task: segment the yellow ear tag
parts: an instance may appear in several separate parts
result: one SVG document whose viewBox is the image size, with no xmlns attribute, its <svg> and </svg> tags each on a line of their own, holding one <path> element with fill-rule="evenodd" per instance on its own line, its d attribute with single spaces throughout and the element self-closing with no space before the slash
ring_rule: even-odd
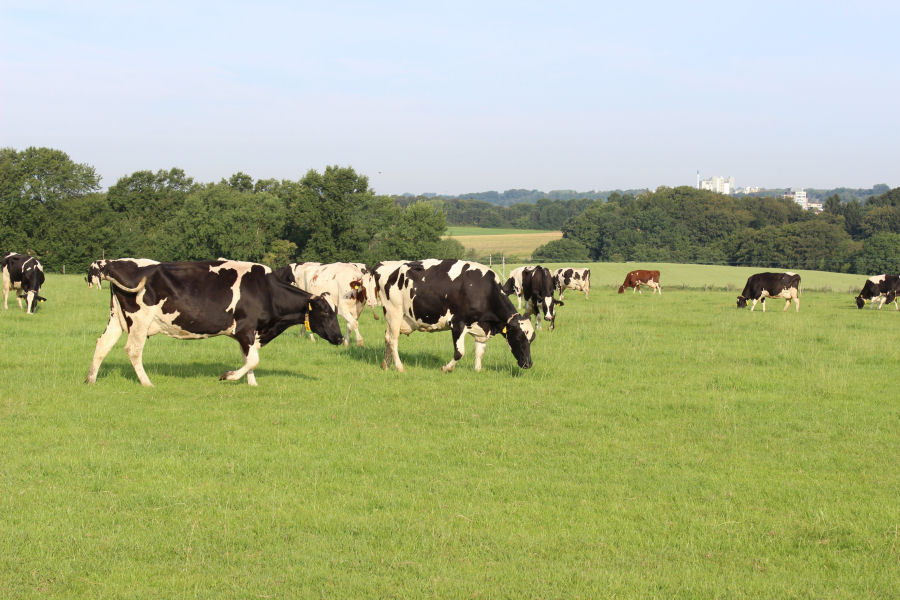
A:
<svg viewBox="0 0 900 600">
<path fill-rule="evenodd" d="M 308 311 L 305 316 L 304 325 L 305 328 L 307 332 L 311 331 L 311 328 L 309 318 L 309 311 L 311 311 L 311 303 L 309 303 L 308 306 Z"/>
<path fill-rule="evenodd" d="M 505 327 L 503 328 L 501 333 L 505 335 L 507 332 L 507 327 Z"/>
</svg>

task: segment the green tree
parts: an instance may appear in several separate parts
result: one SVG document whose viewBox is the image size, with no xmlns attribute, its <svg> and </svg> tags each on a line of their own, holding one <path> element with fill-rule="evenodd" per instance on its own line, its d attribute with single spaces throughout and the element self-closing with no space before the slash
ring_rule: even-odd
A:
<svg viewBox="0 0 900 600">
<path fill-rule="evenodd" d="M 576 240 L 569 238 L 564 238 L 549 242 L 535 249 L 532 255 L 532 261 L 549 262 L 590 261 L 589 251 L 583 244 Z"/>
<path fill-rule="evenodd" d="M 40 255 L 54 245 L 49 230 L 51 213 L 59 202 L 73 198 L 81 198 L 98 190 L 100 178 L 92 166 L 73 162 L 67 154 L 61 151 L 48 148 L 30 147 L 20 152 L 10 148 L 0 148 L 0 239 L 5 247 L 4 251 L 29 251 Z"/>
<path fill-rule="evenodd" d="M 869 275 L 884 274 L 900 274 L 900 234 L 884 232 L 876 234 L 862 242 L 862 251 L 856 257 L 854 269 L 857 273 Z"/>
<path fill-rule="evenodd" d="M 298 210 L 298 232 L 305 242 L 301 247 L 301 256 L 305 259 L 326 262 L 340 262 L 357 261 L 366 255 L 380 227 L 386 220 L 393 205 L 389 198 L 375 196 L 368 186 L 368 178 L 358 174 L 351 168 L 328 166 L 322 175 L 311 169 L 300 182 L 301 190 L 294 207 Z"/>
</svg>

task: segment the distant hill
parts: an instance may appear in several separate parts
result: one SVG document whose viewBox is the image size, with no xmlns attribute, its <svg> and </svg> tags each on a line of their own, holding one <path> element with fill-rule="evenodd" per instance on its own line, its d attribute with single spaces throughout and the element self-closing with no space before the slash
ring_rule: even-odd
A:
<svg viewBox="0 0 900 600">
<path fill-rule="evenodd" d="M 420 198 L 435 198 L 453 200 L 476 200 L 504 207 L 520 204 L 533 204 L 542 199 L 566 201 L 584 199 L 592 200 L 601 199 L 605 201 L 614 193 L 637 196 L 650 190 L 644 189 L 593 191 L 580 192 L 573 190 L 553 190 L 546 192 L 539 190 L 511 189 L 503 192 L 494 191 L 476 192 L 453 195 L 426 193 L 419 195 Z M 848 188 L 844 187 L 829 189 L 806 188 L 808 200 L 821 202 L 835 194 L 845 203 L 855 199 L 861 202 L 889 191 L 890 187 L 885 184 L 878 184 L 870 188 Z M 750 196 L 761 197 L 782 196 L 791 188 L 770 188 L 751 194 L 740 194 Z"/>
<path fill-rule="evenodd" d="M 503 192 L 491 191 L 466 193 L 458 195 L 448 195 L 429 193 L 421 194 L 422 197 L 456 200 L 476 200 L 504 207 L 522 203 L 533 204 L 542 199 L 557 200 L 569 200 L 586 199 L 590 200 L 601 199 L 605 201 L 613 193 L 636 195 L 647 191 L 646 189 L 595 191 L 580 192 L 573 190 L 554 190 L 547 192 L 537 190 L 511 189 Z"/>
</svg>

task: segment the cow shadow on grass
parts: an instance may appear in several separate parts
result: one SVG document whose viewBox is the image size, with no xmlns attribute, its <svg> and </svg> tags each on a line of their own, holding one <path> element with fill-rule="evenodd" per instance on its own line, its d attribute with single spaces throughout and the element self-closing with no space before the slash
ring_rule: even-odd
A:
<svg viewBox="0 0 900 600">
<path fill-rule="evenodd" d="M 145 362 L 144 367 L 150 380 L 155 383 L 157 378 L 162 377 L 186 380 L 196 378 L 217 381 L 223 373 L 240 368 L 240 364 L 231 365 L 213 361 L 173 362 Z M 272 376 L 280 376 L 298 378 L 310 381 L 318 379 L 299 370 L 268 368 L 264 366 L 255 368 L 254 373 L 259 380 Z M 104 363 L 98 376 L 98 382 L 103 376 L 104 372 L 108 374 L 116 373 L 124 379 L 139 381 L 131 363 L 112 363 L 108 365 Z M 227 383 L 246 383 L 246 377 L 242 377 L 239 381 Z"/>
<path fill-rule="evenodd" d="M 407 370 L 411 368 L 419 368 L 439 371 L 452 357 L 452 352 L 441 354 L 429 351 L 413 349 L 405 352 L 401 346 L 400 351 L 400 359 Z M 348 350 L 348 356 L 353 359 L 366 364 L 381 366 L 384 356 L 384 345 L 368 346 L 351 346 Z M 511 369 L 509 364 L 495 363 L 487 359 L 483 359 L 481 370 L 502 373 L 509 373 Z M 474 351 L 468 351 L 465 355 L 455 366 L 454 371 L 465 370 L 470 370 L 474 372 Z M 522 374 L 523 369 L 515 367 L 511 374 L 517 376 Z M 387 370 L 395 371 L 392 359 Z"/>
</svg>

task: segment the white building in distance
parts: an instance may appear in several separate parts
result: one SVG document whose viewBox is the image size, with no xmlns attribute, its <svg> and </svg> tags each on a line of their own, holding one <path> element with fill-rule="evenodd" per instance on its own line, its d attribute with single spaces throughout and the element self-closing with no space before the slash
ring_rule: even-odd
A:
<svg viewBox="0 0 900 600">
<path fill-rule="evenodd" d="M 791 191 L 785 194 L 784 197 L 786 199 L 792 200 L 798 204 L 802 209 L 806 210 L 810 209 L 805 189 L 801 188 L 792 188 Z"/>
<path fill-rule="evenodd" d="M 699 181 L 699 189 L 712 191 L 717 193 L 729 195 L 735 192 L 735 181 L 733 176 L 724 177 L 722 176 L 712 176 L 711 178 L 705 179 Z"/>
</svg>

